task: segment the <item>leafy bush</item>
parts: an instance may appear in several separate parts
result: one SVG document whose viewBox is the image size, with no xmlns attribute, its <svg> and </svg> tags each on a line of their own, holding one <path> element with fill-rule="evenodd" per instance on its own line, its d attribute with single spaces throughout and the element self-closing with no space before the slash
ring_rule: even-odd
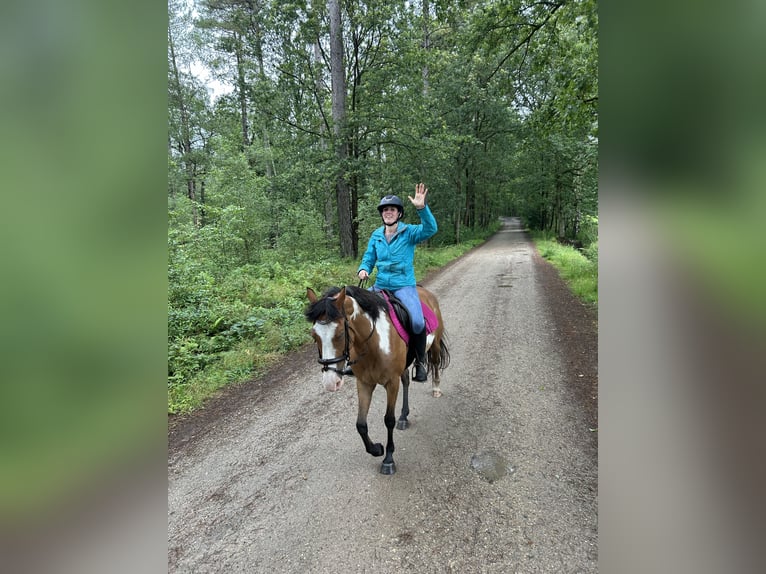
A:
<svg viewBox="0 0 766 574">
<path fill-rule="evenodd" d="M 597 244 L 598 240 L 598 216 L 586 215 L 581 223 L 580 228 L 577 235 L 577 239 L 581 241 L 583 245 L 586 249 L 593 244 Z"/>
<path fill-rule="evenodd" d="M 583 254 L 592 262 L 598 267 L 598 241 L 596 241 L 587 246 L 583 251 Z"/>
<path fill-rule="evenodd" d="M 295 349 L 309 340 L 308 331 L 303 312 L 306 305 L 306 286 L 321 291 L 331 285 L 355 283 L 356 262 L 319 260 L 307 262 L 292 260 L 289 266 L 274 253 L 262 254 L 260 262 L 246 264 L 230 270 L 222 269 L 216 272 L 192 260 L 183 247 L 177 246 L 171 253 L 174 263 L 169 270 L 168 323 L 168 406 L 170 413 L 186 412 L 195 408 L 210 394 L 223 385 L 248 378 L 258 366 L 263 367 L 282 353 Z"/>
<path fill-rule="evenodd" d="M 591 304 L 598 304 L 598 270 L 597 243 L 585 249 L 595 253 L 595 261 L 591 259 L 573 247 L 562 245 L 553 239 L 547 238 L 542 234 L 535 234 L 535 241 L 539 254 L 556 267 L 560 275 L 575 295 L 584 302 Z"/>
</svg>

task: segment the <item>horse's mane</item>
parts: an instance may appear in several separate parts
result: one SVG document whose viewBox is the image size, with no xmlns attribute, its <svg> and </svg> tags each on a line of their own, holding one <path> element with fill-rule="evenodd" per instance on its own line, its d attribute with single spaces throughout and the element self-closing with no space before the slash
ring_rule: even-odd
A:
<svg viewBox="0 0 766 574">
<path fill-rule="evenodd" d="M 338 319 L 342 316 L 340 312 L 335 306 L 333 298 L 341 290 L 337 287 L 329 287 L 317 301 L 309 305 L 305 312 L 305 316 L 308 321 L 312 323 L 325 316 L 327 321 L 333 321 Z"/>
<path fill-rule="evenodd" d="M 386 303 L 382 296 L 373 291 L 368 290 L 353 286 L 346 286 L 346 293 L 357 301 L 363 311 L 369 315 L 375 322 L 379 317 L 381 308 L 385 309 Z"/>
<path fill-rule="evenodd" d="M 340 288 L 336 286 L 327 289 L 323 294 L 320 299 L 310 305 L 305 312 L 305 316 L 308 321 L 314 322 L 325 316 L 325 321 L 335 321 L 341 317 L 341 313 L 335 305 L 334 297 L 340 292 Z M 346 286 L 346 294 L 355 299 L 365 313 L 369 315 L 374 322 L 379 318 L 381 308 L 385 308 L 385 301 L 381 296 L 374 292 L 354 286 Z"/>
</svg>

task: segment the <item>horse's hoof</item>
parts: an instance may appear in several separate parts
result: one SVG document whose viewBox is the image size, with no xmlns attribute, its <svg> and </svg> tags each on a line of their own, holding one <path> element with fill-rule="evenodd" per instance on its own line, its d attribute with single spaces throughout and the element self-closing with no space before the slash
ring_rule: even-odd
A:
<svg viewBox="0 0 766 574">
<path fill-rule="evenodd" d="M 438 389 L 433 389 L 432 391 L 432 395 L 434 398 L 438 398 L 442 396 L 442 391 Z"/>
<path fill-rule="evenodd" d="M 381 443 L 376 443 L 371 446 L 370 454 L 375 457 L 382 456 L 384 453 L 384 449 Z"/>
<path fill-rule="evenodd" d="M 389 463 L 384 463 L 382 464 L 380 469 L 380 473 L 386 475 L 391 475 L 395 473 L 396 471 L 396 466 L 394 462 L 393 461 Z"/>
<path fill-rule="evenodd" d="M 396 429 L 403 430 L 409 428 L 410 424 L 408 420 L 402 419 L 401 419 L 397 421 Z"/>
</svg>

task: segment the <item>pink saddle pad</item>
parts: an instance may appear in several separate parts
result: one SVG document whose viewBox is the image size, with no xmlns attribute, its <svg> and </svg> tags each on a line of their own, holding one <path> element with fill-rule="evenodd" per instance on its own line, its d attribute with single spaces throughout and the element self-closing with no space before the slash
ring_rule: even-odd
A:
<svg viewBox="0 0 766 574">
<path fill-rule="evenodd" d="M 405 343 L 405 344 L 409 344 L 409 334 L 399 320 L 387 296 L 384 292 L 381 292 L 386 299 L 389 311 L 389 316 L 396 330 Z M 426 334 L 431 333 L 437 329 L 439 325 L 438 319 L 433 311 L 425 304 L 421 300 L 421 306 L 425 320 L 426 326 Z"/>
</svg>

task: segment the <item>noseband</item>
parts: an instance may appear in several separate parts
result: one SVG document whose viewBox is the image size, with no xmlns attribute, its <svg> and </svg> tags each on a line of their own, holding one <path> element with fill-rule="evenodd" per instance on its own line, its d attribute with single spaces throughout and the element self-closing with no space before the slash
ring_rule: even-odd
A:
<svg viewBox="0 0 766 574">
<path fill-rule="evenodd" d="M 351 366 L 358 362 L 364 355 L 364 353 L 360 354 L 358 358 L 352 361 L 350 358 L 349 349 L 350 342 L 348 321 L 344 316 L 344 350 L 342 355 L 329 359 L 323 359 L 321 355 L 321 346 L 318 345 L 318 355 L 319 353 L 318 363 L 322 365 L 322 372 L 330 371 L 334 371 L 340 376 L 353 374 Z M 345 367 L 340 369 L 330 366 L 345 360 Z M 376 324 L 373 320 L 373 326 L 370 334 L 365 341 L 369 340 L 375 332 Z"/>
</svg>

